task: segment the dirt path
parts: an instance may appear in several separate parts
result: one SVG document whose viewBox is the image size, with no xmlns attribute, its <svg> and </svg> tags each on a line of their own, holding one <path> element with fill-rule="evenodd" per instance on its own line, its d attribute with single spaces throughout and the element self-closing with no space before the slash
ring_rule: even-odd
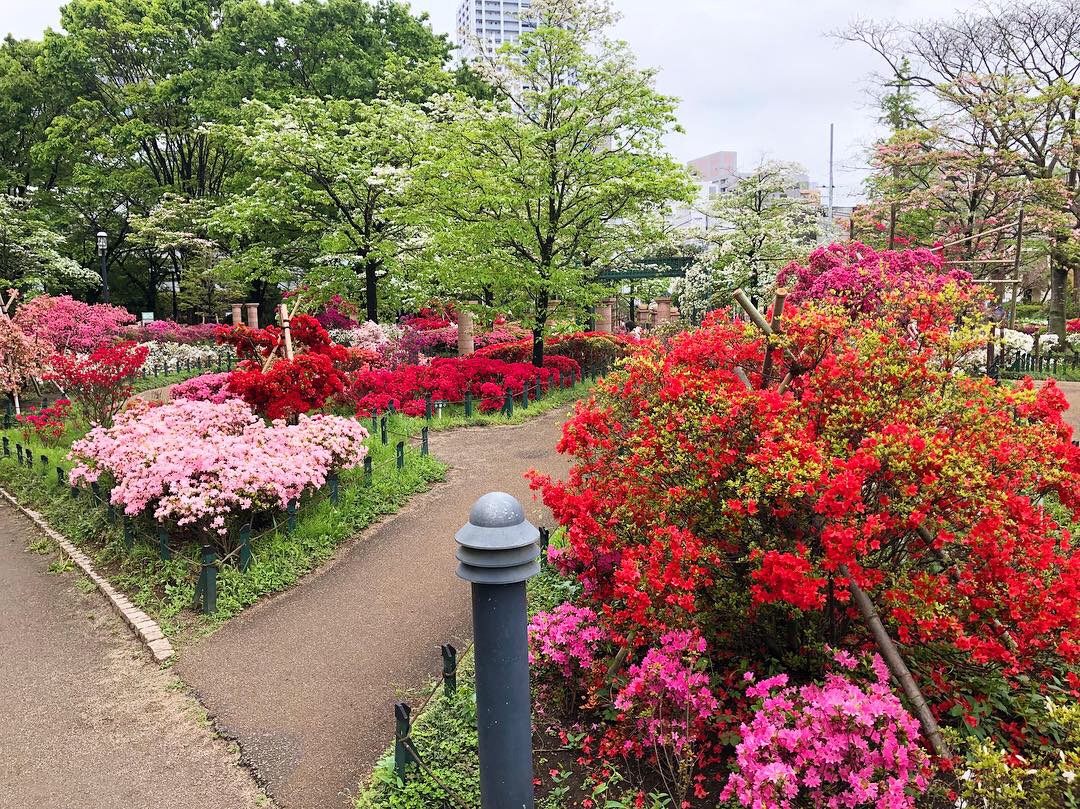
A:
<svg viewBox="0 0 1080 809">
<path fill-rule="evenodd" d="M 32 526 L 7 505 L 0 507 L 0 780 L 0 809 L 86 809 L 239 809 L 266 805 L 265 798 L 224 741 L 215 738 L 203 719 L 199 705 L 176 686 L 176 678 L 152 665 L 143 649 L 95 590 L 85 594 L 74 586 L 79 579 L 74 573 L 52 574 L 45 572 L 52 556 L 36 555 L 25 548 L 36 537 Z"/>
<path fill-rule="evenodd" d="M 290 809 L 331 809 L 350 805 L 350 795 L 393 739 L 392 705 L 402 694 L 427 683 L 440 669 L 439 645 L 450 642 L 462 649 L 471 629 L 468 584 L 456 578 L 453 534 L 467 519 L 472 502 L 491 490 L 509 491 L 521 500 L 534 524 L 550 524 L 549 514 L 532 497 L 522 476 L 531 467 L 562 476 L 568 465 L 554 450 L 568 409 L 559 409 L 520 426 L 462 430 L 432 434 L 431 453 L 453 465 L 446 482 L 413 500 L 402 513 L 374 527 L 340 553 L 336 560 L 302 585 L 247 610 L 201 644 L 180 654 L 179 673 L 195 690 L 227 736 L 238 738 L 245 755 L 276 800 Z"/>
</svg>

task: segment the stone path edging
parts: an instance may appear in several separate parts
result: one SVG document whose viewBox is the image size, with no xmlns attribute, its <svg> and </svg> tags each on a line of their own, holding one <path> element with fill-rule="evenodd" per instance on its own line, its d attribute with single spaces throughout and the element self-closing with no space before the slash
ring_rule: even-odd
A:
<svg viewBox="0 0 1080 809">
<path fill-rule="evenodd" d="M 90 559 L 72 543 L 48 524 L 40 514 L 24 506 L 6 490 L 0 487 L 0 494 L 57 544 L 60 548 L 100 590 L 116 611 L 148 649 L 156 662 L 163 663 L 170 659 L 174 653 L 171 643 L 166 639 L 159 625 L 148 615 L 134 605 L 95 570 Z"/>
</svg>

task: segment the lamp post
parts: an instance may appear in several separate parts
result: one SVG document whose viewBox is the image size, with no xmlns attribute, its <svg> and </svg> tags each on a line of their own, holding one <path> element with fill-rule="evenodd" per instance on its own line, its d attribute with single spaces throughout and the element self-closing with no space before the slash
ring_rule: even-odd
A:
<svg viewBox="0 0 1080 809">
<path fill-rule="evenodd" d="M 96 235 L 96 240 L 97 252 L 100 257 L 101 263 L 101 276 L 103 288 L 103 300 L 106 304 L 110 302 L 110 295 L 107 271 L 107 253 L 108 239 L 106 231 L 99 231 Z"/>
</svg>

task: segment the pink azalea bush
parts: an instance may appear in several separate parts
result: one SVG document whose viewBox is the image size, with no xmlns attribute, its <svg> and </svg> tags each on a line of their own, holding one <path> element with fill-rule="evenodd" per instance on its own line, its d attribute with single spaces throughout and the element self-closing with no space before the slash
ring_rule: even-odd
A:
<svg viewBox="0 0 1080 809">
<path fill-rule="evenodd" d="M 569 603 L 562 603 L 550 612 L 538 612 L 529 623 L 529 659 L 532 666 L 547 665 L 565 679 L 578 680 L 590 673 L 602 657 L 602 648 L 610 639 L 598 623 L 596 613 L 588 607 L 577 607 Z"/>
<path fill-rule="evenodd" d="M 0 391 L 14 398 L 17 405 L 19 392 L 31 378 L 40 378 L 45 375 L 52 348 L 46 341 L 24 331 L 18 324 L 7 318 L 0 318 Z"/>
<path fill-rule="evenodd" d="M 909 809 L 915 806 L 915 797 L 929 786 L 927 756 L 919 745 L 920 727 L 889 688 L 889 672 L 881 658 L 875 655 L 869 662 L 871 681 L 864 687 L 850 678 L 859 661 L 846 652 L 837 652 L 834 659 L 844 672 L 827 673 L 823 684 L 790 685 L 784 673 L 752 684 L 747 691 L 748 698 L 762 700 L 750 723 L 741 725 L 742 738 L 736 749 L 736 766 L 721 796 L 753 809 L 788 809 L 799 805 L 833 809 L 872 807 L 876 809 Z M 746 678 L 752 682 L 755 676 L 748 671 Z"/>
<path fill-rule="evenodd" d="M 203 374 L 172 386 L 170 393 L 173 400 L 206 401 L 217 403 L 221 403 L 231 398 L 237 398 L 230 393 L 227 387 L 231 373 L 227 372 Z"/>
<path fill-rule="evenodd" d="M 125 326 L 134 322 L 136 318 L 124 309 L 106 304 L 88 304 L 74 299 L 69 296 L 54 296 L 42 295 L 19 306 L 14 319 L 16 323 L 26 334 L 47 341 L 56 353 L 65 352 L 90 353 L 103 344 L 115 341 Z"/>
<path fill-rule="evenodd" d="M 97 482 L 106 473 L 112 480 L 111 502 L 130 516 L 148 512 L 160 523 L 190 528 L 225 538 L 234 519 L 262 510 L 283 509 L 293 500 L 324 485 L 331 474 L 359 465 L 365 456 L 367 431 L 353 419 L 324 415 L 300 416 L 297 424 L 265 423 L 241 400 L 218 402 L 183 400 L 159 407 L 138 406 L 120 414 L 112 428 L 96 428 L 74 444 L 68 458 L 76 463 L 69 476 L 73 484 Z"/>
<path fill-rule="evenodd" d="M 170 320 L 156 320 L 145 324 L 128 327 L 124 332 L 125 338 L 141 342 L 190 344 L 202 342 L 213 342 L 218 332 L 224 327 L 218 324 L 208 323 L 191 325 L 178 323 Z"/>
<path fill-rule="evenodd" d="M 805 266 L 793 262 L 785 267 L 778 276 L 778 285 L 790 287 L 788 302 L 798 305 L 806 301 L 833 302 L 856 311 L 867 312 L 875 311 L 881 304 L 883 291 L 894 293 L 905 290 L 941 291 L 949 282 L 968 280 L 973 276 L 962 270 L 945 270 L 941 252 L 922 248 L 895 251 L 887 250 L 879 252 L 858 241 L 820 247 L 811 254 Z"/>
</svg>

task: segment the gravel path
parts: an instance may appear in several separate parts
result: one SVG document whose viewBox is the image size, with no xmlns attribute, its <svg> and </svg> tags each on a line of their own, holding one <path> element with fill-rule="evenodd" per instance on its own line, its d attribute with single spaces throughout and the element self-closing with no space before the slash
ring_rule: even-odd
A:
<svg viewBox="0 0 1080 809">
<path fill-rule="evenodd" d="M 51 574 L 45 571 L 54 555 L 38 555 L 25 549 L 37 537 L 31 524 L 9 506 L 0 506 L 0 758 L 0 809 L 237 809 L 269 805 L 248 772 L 237 765 L 237 755 L 212 734 L 197 703 L 179 687 L 175 677 L 153 665 L 143 649 L 97 591 L 81 592 L 74 584 L 81 579 L 75 573 Z"/>
<path fill-rule="evenodd" d="M 467 519 L 472 502 L 491 490 L 509 491 L 521 500 L 534 524 L 550 524 L 550 516 L 533 499 L 522 476 L 531 467 L 562 476 L 569 466 L 554 450 L 568 409 L 558 409 L 519 426 L 465 429 L 431 434 L 431 453 L 454 466 L 444 483 L 412 500 L 404 511 L 373 527 L 339 553 L 337 559 L 297 587 L 248 609 L 199 645 L 184 651 L 177 666 L 182 677 L 194 688 L 225 735 L 239 740 L 245 756 L 276 801 L 291 809 L 331 809 L 350 805 L 350 796 L 393 739 L 392 704 L 442 671 L 439 644 L 452 643 L 462 650 L 471 631 L 468 584 L 456 578 L 453 534 Z"/>
</svg>

